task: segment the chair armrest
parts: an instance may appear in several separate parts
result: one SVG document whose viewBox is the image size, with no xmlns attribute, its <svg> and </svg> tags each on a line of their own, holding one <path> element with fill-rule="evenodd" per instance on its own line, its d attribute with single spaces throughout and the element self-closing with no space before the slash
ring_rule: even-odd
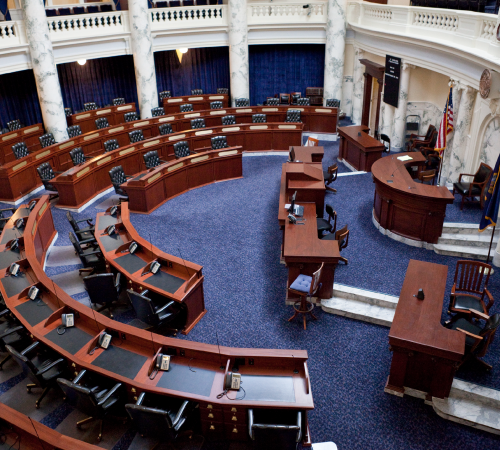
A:
<svg viewBox="0 0 500 450">
<path fill-rule="evenodd" d="M 5 212 L 10 211 L 12 212 L 16 211 L 16 208 L 3 208 L 5 209 L 0 209 L 0 212 Z"/>
<path fill-rule="evenodd" d="M 159 314 L 170 307 L 176 302 L 172 300 L 173 301 L 171 301 L 164 305 L 156 311 L 156 314 Z"/>
<path fill-rule="evenodd" d="M 6 223 L 9 219 L 10 221 L 10 217 L 2 218 L 4 217 L 0 218 L 0 221 L 5 221 Z"/>
<path fill-rule="evenodd" d="M 90 252 L 86 253 L 83 255 L 81 256 L 85 256 L 84 257 L 96 254 L 101 254 L 103 257 L 101 250 L 97 250 Z"/>
<path fill-rule="evenodd" d="M 478 336 L 472 333 L 467 331 L 460 328 L 456 328 L 457 331 L 460 331 L 467 335 L 476 339 L 480 340 L 484 339 L 480 336 Z"/>
<path fill-rule="evenodd" d="M 141 406 L 144 400 L 146 393 L 144 392 L 142 393 L 141 393 L 138 399 L 135 404 L 137 406 Z"/>
<path fill-rule="evenodd" d="M 117 383 L 102 399 L 98 402 L 98 406 L 101 406 L 113 396 L 122 385 L 121 383 Z"/>
<path fill-rule="evenodd" d="M 83 230 L 81 230 L 75 231 L 75 234 L 80 234 L 92 232 L 89 230 L 85 230 L 81 231 Z"/>
<path fill-rule="evenodd" d="M 162 163 L 166 163 L 169 161 L 161 160 L 159 161 Z"/>
<path fill-rule="evenodd" d="M 0 334 L 0 339 L 4 339 L 3 338 L 8 336 L 14 333 L 18 332 L 25 329 L 24 328 L 22 325 L 21 325 L 7 331 L 1 335 Z"/>
<path fill-rule="evenodd" d="M 179 421 L 183 416 L 184 412 L 185 411 L 187 407 L 191 402 L 187 400 L 185 400 L 181 406 L 174 419 L 172 422 L 173 427 L 175 427 Z"/>
<path fill-rule="evenodd" d="M 6 315 L 10 314 L 10 310 L 7 308 L 3 310 L 0 313 L 0 318 Z"/>
<path fill-rule="evenodd" d="M 118 271 L 115 279 L 115 287 L 118 291 L 118 287 L 119 289 L 121 282 L 120 284 L 121 278 L 121 273 L 119 272 Z"/>
<path fill-rule="evenodd" d="M 489 312 L 490 309 L 494 302 L 494 299 L 492 295 L 486 287 L 484 290 L 488 298 L 488 303 L 486 306 L 487 311 Z"/>
<path fill-rule="evenodd" d="M 459 178 L 458 182 L 461 182 L 462 177 L 465 176 L 470 176 L 474 177 L 476 175 L 474 174 L 461 173 L 460 175 L 459 173 Z"/>
<path fill-rule="evenodd" d="M 471 310 L 467 310 L 471 313 L 471 315 L 478 319 L 482 319 L 487 320 L 489 319 L 489 316 L 487 314 L 480 312 L 479 311 L 470 309 Z"/>
<path fill-rule="evenodd" d="M 252 430 L 254 418 L 253 417 L 253 409 L 248 409 L 248 430 L 251 440 L 255 440 L 255 438 Z"/>
<path fill-rule="evenodd" d="M 37 375 L 41 375 L 45 373 L 49 370 L 53 368 L 62 362 L 66 361 L 63 359 L 65 358 L 59 358 L 59 359 L 53 362 L 46 367 L 41 370 L 37 372 Z"/>
<path fill-rule="evenodd" d="M 77 220 L 76 223 L 85 222 L 83 221 L 92 222 L 93 219 L 91 218 L 84 218 L 86 219 Z"/>
<path fill-rule="evenodd" d="M 21 355 L 25 356 L 28 353 L 37 348 L 40 343 L 41 342 L 37 341 L 35 342 L 21 352 Z"/>
<path fill-rule="evenodd" d="M 87 371 L 88 370 L 84 369 L 80 371 L 73 381 L 74 385 L 75 384 L 79 383 L 86 373 Z"/>
<path fill-rule="evenodd" d="M 94 238 L 90 238 L 85 240 L 80 241 L 80 244 L 86 244 L 94 242 L 96 242 L 96 239 Z"/>
</svg>

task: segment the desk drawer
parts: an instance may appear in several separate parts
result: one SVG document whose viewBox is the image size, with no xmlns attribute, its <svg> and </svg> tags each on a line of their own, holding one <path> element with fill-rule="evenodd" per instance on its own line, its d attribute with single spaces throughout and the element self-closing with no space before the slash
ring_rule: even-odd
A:
<svg viewBox="0 0 500 450">
<path fill-rule="evenodd" d="M 201 420 L 224 422 L 224 416 L 222 411 L 221 410 L 211 409 L 200 409 L 200 414 Z"/>
<path fill-rule="evenodd" d="M 211 410 L 215 410 L 222 411 L 222 407 L 219 405 L 211 403 L 204 402 L 200 402 L 199 404 L 200 410 L 204 410 L 206 409 Z"/>
<path fill-rule="evenodd" d="M 201 423 L 202 433 L 205 438 L 209 440 L 223 440 L 225 437 L 225 427 L 223 423 L 219 422 L 215 422 L 202 420 Z"/>
<path fill-rule="evenodd" d="M 248 439 L 248 433 L 246 424 L 231 424 L 227 423 L 225 429 L 226 427 L 226 439 L 231 440 L 244 441 Z"/>
<path fill-rule="evenodd" d="M 247 422 L 247 414 L 246 410 L 241 410 L 241 412 L 231 412 L 224 410 L 224 422 L 227 424 L 231 424 L 235 423 L 242 424 L 246 424 Z"/>
</svg>

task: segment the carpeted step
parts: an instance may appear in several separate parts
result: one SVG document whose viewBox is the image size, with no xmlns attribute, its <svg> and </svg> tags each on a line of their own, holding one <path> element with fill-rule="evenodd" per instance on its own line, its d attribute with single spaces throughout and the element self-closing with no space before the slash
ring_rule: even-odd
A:
<svg viewBox="0 0 500 450">
<path fill-rule="evenodd" d="M 439 244 L 439 243 L 434 245 L 434 249 L 435 253 L 443 255 L 453 256 L 463 258 L 477 259 L 482 260 L 486 260 L 488 252 L 488 247 L 484 248 L 467 246 L 463 245 L 457 245 Z M 492 256 L 490 254 L 490 259 Z"/>
<path fill-rule="evenodd" d="M 491 240 L 491 234 L 481 234 L 477 235 L 471 234 L 455 234 L 443 233 L 438 240 L 438 244 L 451 245 L 471 247 L 484 248 L 489 248 Z M 499 238 L 495 232 L 493 239 L 492 249 L 496 248 Z"/>
</svg>

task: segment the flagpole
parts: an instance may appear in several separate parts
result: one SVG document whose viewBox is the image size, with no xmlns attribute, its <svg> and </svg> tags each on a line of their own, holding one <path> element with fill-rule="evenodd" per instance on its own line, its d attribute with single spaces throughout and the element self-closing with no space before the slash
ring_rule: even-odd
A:
<svg viewBox="0 0 500 450">
<path fill-rule="evenodd" d="M 487 264 L 489 264 L 489 260 L 492 246 L 493 239 L 496 227 L 496 223 L 493 227 L 492 234 L 489 247 L 488 255 L 486 261 Z"/>
</svg>

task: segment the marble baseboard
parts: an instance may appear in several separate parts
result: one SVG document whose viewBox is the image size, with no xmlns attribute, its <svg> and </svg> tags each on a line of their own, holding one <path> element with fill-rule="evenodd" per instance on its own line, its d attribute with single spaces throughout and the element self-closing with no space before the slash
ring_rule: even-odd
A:
<svg viewBox="0 0 500 450">
<path fill-rule="evenodd" d="M 288 157 L 290 152 L 286 151 L 281 151 L 253 152 L 244 151 L 242 154 L 243 157 L 267 156 L 283 156 Z"/>
<path fill-rule="evenodd" d="M 21 204 L 35 194 L 45 189 L 43 185 L 26 194 L 22 197 L 14 201 L 7 201 L 3 200 L 0 202 L 10 205 L 17 206 Z"/>
<path fill-rule="evenodd" d="M 57 231 L 46 252 L 44 261 L 43 266 L 42 265 L 44 272 L 47 262 L 48 258 L 52 249 L 55 245 L 56 242 L 58 238 L 58 233 Z"/>
<path fill-rule="evenodd" d="M 334 142 L 338 140 L 338 134 L 336 133 L 319 133 L 307 132 L 303 132 L 303 137 L 311 137 L 317 139 L 321 141 L 330 141 Z"/>
<path fill-rule="evenodd" d="M 110 188 L 97 195 L 90 200 L 82 206 L 79 208 L 61 207 L 57 206 L 58 209 L 71 211 L 72 212 L 79 213 L 83 211 L 89 206 L 99 199 L 108 194 L 114 191 L 113 187 Z"/>
<path fill-rule="evenodd" d="M 344 166 L 353 172 L 360 173 L 358 172 L 365 173 L 367 172 L 363 172 L 359 171 L 355 168 L 349 163 L 344 159 L 337 158 L 338 161 L 344 164 Z"/>
<path fill-rule="evenodd" d="M 438 243 L 433 245 L 434 252 L 438 254 L 457 257 L 464 258 L 468 258 L 486 260 L 488 253 L 488 248 L 484 248 L 468 246 L 454 245 L 450 245 L 442 244 Z"/>
<path fill-rule="evenodd" d="M 480 233 L 476 234 L 462 234 L 442 233 L 438 240 L 438 244 L 452 245 L 459 246 L 468 247 L 485 248 L 489 248 L 491 240 L 491 233 L 488 235 L 484 235 Z M 496 234 L 493 238 L 493 243 L 492 248 L 496 248 L 499 239 Z"/>
<path fill-rule="evenodd" d="M 364 302 L 352 300 L 333 298 L 334 299 L 324 300 L 321 303 L 322 310 L 328 313 L 342 316 L 383 326 L 390 327 L 394 318 L 395 310 L 396 309 L 379 307 L 375 305 L 371 305 Z"/>
<path fill-rule="evenodd" d="M 365 174 L 368 172 L 360 171 L 355 171 L 353 172 L 339 173 L 338 172 L 337 177 L 343 177 L 347 176 L 360 175 Z"/>
<path fill-rule="evenodd" d="M 395 309 L 399 300 L 399 297 L 389 295 L 373 291 L 366 290 L 350 286 L 334 283 L 334 293 L 332 297 L 358 301 L 377 306 Z"/>
</svg>

